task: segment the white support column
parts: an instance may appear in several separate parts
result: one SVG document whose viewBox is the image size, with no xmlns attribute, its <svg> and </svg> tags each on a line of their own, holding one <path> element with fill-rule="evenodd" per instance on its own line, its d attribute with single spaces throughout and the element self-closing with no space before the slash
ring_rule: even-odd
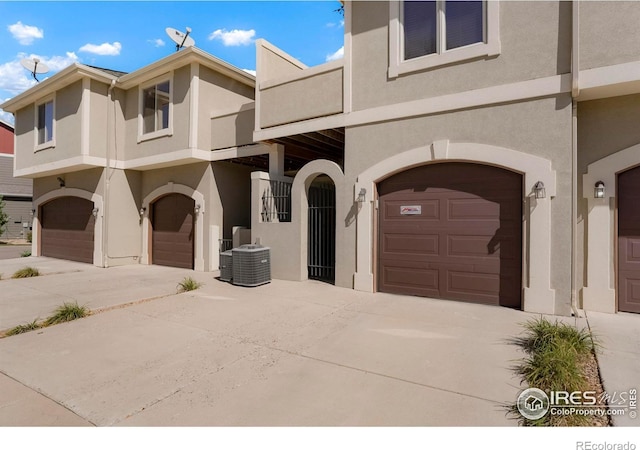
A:
<svg viewBox="0 0 640 450">
<path fill-rule="evenodd" d="M 529 212 L 529 220 L 528 253 L 528 270 L 529 274 L 528 285 L 524 290 L 523 311 L 545 314 L 555 314 L 555 290 L 550 289 L 551 245 L 551 197 L 541 199 L 529 198 L 533 205 Z"/>
<path fill-rule="evenodd" d="M 284 160 L 285 150 L 284 145 L 278 144 L 272 144 L 269 153 L 269 176 L 284 176 Z"/>
<path fill-rule="evenodd" d="M 370 182 L 365 183 L 355 183 L 355 202 L 361 189 L 365 189 L 366 193 L 365 202 L 359 203 L 356 227 L 357 233 L 356 240 L 357 244 L 356 263 L 356 270 L 353 281 L 355 290 L 367 292 L 373 292 L 374 288 L 373 263 L 373 214 L 375 206 L 374 194 L 375 190 L 375 184 Z"/>
<path fill-rule="evenodd" d="M 614 222 L 614 210 L 611 206 L 614 199 L 610 197 L 596 199 L 592 197 L 587 197 L 588 205 L 588 214 L 586 222 L 587 246 L 586 250 L 587 256 L 586 260 L 587 268 L 587 282 L 582 292 L 583 298 L 583 310 L 616 313 L 615 291 L 612 287 L 614 283 L 614 254 L 613 250 Z"/>
</svg>

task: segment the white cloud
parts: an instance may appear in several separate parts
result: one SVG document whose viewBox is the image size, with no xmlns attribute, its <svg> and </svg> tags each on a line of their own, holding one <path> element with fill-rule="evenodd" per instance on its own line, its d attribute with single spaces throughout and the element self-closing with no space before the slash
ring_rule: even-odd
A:
<svg viewBox="0 0 640 450">
<path fill-rule="evenodd" d="M 7 27 L 9 31 L 18 42 L 23 45 L 28 45 L 32 44 L 35 39 L 39 39 L 44 37 L 44 33 L 43 30 L 35 26 L 25 25 L 20 21 Z"/>
<path fill-rule="evenodd" d="M 331 28 L 338 27 L 344 27 L 344 20 L 340 20 L 338 23 L 334 22 L 330 22 L 326 24 L 326 27 Z"/>
<path fill-rule="evenodd" d="M 332 61 L 343 58 L 344 56 L 344 46 L 342 46 L 342 47 L 335 52 L 335 53 L 327 55 L 326 58 L 326 60 L 327 62 Z"/>
<path fill-rule="evenodd" d="M 249 45 L 253 43 L 255 35 L 255 30 L 237 30 L 237 29 L 229 31 L 225 29 L 218 29 L 209 35 L 208 40 L 221 40 L 225 46 L 234 46 Z"/>
<path fill-rule="evenodd" d="M 37 58 L 43 63 L 47 65 L 50 71 L 48 75 L 42 74 L 38 77 L 42 80 L 45 77 L 50 76 L 52 72 L 56 72 L 78 61 L 78 57 L 72 52 L 67 52 L 65 56 L 58 55 L 50 57 L 45 57 L 34 54 L 19 53 L 14 60 L 8 62 L 0 65 L 0 89 L 16 95 L 22 92 L 36 84 L 36 82 L 28 71 L 21 66 L 20 60 L 24 58 L 32 59 Z"/>
<path fill-rule="evenodd" d="M 156 47 L 161 47 L 165 45 L 165 42 L 161 39 L 157 38 L 159 39 L 150 39 L 146 41 L 152 44 Z"/>
<path fill-rule="evenodd" d="M 79 51 L 91 53 L 104 56 L 115 56 L 119 55 L 121 50 L 122 46 L 119 42 L 114 42 L 113 44 L 107 43 L 103 43 L 99 45 L 91 44 L 86 44 L 79 49 Z"/>
<path fill-rule="evenodd" d="M 255 70 L 247 69 L 241 69 L 244 71 L 254 76 L 254 77 L 256 76 L 256 72 Z"/>
<path fill-rule="evenodd" d="M 13 114 L 7 112 L 1 109 L 0 110 L 0 120 L 1 120 L 12 125 L 14 125 L 14 118 Z M 9 100 L 9 98 L 1 99 L 0 97 L 0 104 L 5 102 L 5 101 Z"/>
</svg>

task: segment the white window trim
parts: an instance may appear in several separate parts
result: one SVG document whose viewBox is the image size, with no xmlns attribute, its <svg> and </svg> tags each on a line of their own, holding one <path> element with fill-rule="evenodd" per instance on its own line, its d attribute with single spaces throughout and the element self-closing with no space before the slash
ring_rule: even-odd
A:
<svg viewBox="0 0 640 450">
<path fill-rule="evenodd" d="M 445 32 L 444 27 L 440 27 L 438 39 L 438 53 L 423 56 L 404 61 L 404 35 L 401 17 L 403 8 L 403 1 L 390 1 L 389 56 L 389 65 L 388 74 L 390 78 L 395 78 L 401 75 L 485 56 L 495 56 L 500 54 L 501 48 L 499 35 L 500 23 L 499 2 L 495 0 L 485 0 L 484 24 L 485 42 L 473 44 L 450 50 L 444 50 L 444 40 L 442 36 Z M 438 0 L 438 7 L 439 21 L 444 21 L 442 5 L 445 0 Z"/>
<path fill-rule="evenodd" d="M 56 144 L 56 97 L 55 92 L 48 96 L 43 98 L 35 104 L 34 115 L 34 152 L 38 152 L 45 149 L 54 148 Z M 43 143 L 38 143 L 38 110 L 40 106 L 49 102 L 53 102 L 52 134 L 52 139 Z"/>
<path fill-rule="evenodd" d="M 174 118 L 173 107 L 174 78 L 173 70 L 169 73 L 156 78 L 138 86 L 138 132 L 137 141 L 138 143 L 162 137 L 173 135 L 173 122 Z M 144 126 L 143 121 L 143 111 L 144 107 L 143 100 L 143 90 L 167 81 L 169 82 L 169 123 L 167 128 L 158 130 L 148 133 L 143 133 Z"/>
</svg>

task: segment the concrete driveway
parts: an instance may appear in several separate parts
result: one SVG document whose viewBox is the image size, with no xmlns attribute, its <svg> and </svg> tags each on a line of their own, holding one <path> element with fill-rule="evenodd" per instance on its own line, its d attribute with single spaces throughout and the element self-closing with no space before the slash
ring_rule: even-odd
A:
<svg viewBox="0 0 640 450">
<path fill-rule="evenodd" d="M 515 400 L 521 387 L 509 368 L 521 354 L 505 340 L 521 331 L 519 325 L 530 315 L 507 309 L 394 295 L 361 293 L 316 282 L 289 282 L 276 280 L 258 288 L 241 288 L 215 280 L 211 274 L 189 273 L 206 284 L 199 290 L 171 296 L 178 274 L 170 274 L 161 268 L 144 266 L 98 269 L 85 265 L 83 270 L 27 280 L 1 281 L 4 302 L 5 283 L 24 282 L 21 288 L 47 292 L 48 287 L 37 283 L 48 282 L 58 296 L 63 285 L 66 296 L 93 301 L 88 293 L 109 278 L 110 298 L 129 300 L 135 282 L 157 289 L 162 283 L 172 288 L 161 298 L 103 312 L 81 320 L 0 340 L 0 425 L 129 425 L 133 426 L 214 425 L 516 425 L 506 417 L 501 405 Z"/>
</svg>

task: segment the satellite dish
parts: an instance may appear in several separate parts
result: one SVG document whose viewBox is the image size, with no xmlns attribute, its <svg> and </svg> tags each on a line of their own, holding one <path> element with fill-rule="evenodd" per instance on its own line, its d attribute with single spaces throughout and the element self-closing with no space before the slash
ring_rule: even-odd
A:
<svg viewBox="0 0 640 450">
<path fill-rule="evenodd" d="M 177 51 L 184 47 L 191 47 L 195 45 L 194 39 L 189 36 L 192 30 L 188 26 L 186 29 L 186 33 L 180 31 L 173 28 L 166 28 L 166 32 L 169 37 L 176 45 L 176 51 Z"/>
<path fill-rule="evenodd" d="M 31 59 L 25 58 L 20 61 L 22 66 L 29 71 L 30 71 L 34 79 L 38 82 L 40 81 L 36 78 L 36 74 L 43 74 L 48 72 L 49 70 L 48 66 L 35 57 Z"/>
</svg>

